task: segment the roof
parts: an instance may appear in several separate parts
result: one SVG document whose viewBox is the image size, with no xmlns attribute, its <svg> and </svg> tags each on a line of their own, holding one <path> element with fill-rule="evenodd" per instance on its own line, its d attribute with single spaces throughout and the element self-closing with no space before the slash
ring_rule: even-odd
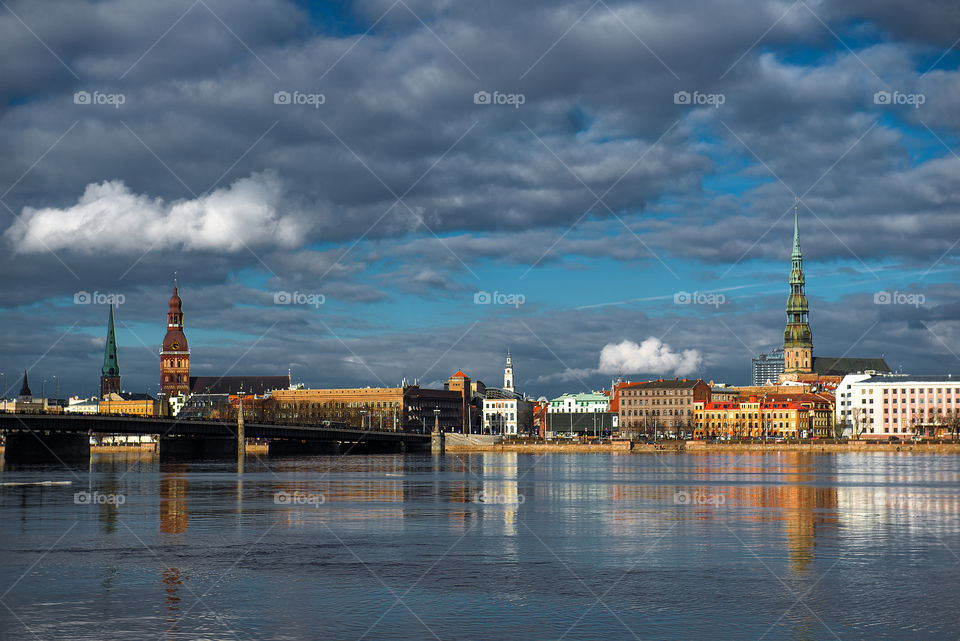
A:
<svg viewBox="0 0 960 641">
<path fill-rule="evenodd" d="M 550 402 L 560 402 L 570 400 L 577 402 L 609 402 L 609 398 L 605 393 L 599 392 L 586 392 L 582 393 L 566 393 L 556 398 L 550 400 Z"/>
<path fill-rule="evenodd" d="M 190 377 L 190 393 L 233 394 L 241 392 L 260 395 L 264 394 L 270 391 L 289 388 L 291 379 L 286 375 L 280 376 L 224 376 L 220 377 L 212 376 Z"/>
<path fill-rule="evenodd" d="M 120 392 L 117 394 L 124 400 L 130 401 L 145 400 L 157 400 L 147 393 Z"/>
<path fill-rule="evenodd" d="M 698 384 L 702 383 L 702 379 L 678 379 L 659 379 L 655 381 L 640 382 L 623 385 L 620 389 L 635 388 L 671 389 L 680 388 L 693 388 Z"/>
<path fill-rule="evenodd" d="M 812 372 L 822 375 L 841 376 L 851 373 L 856 373 L 871 370 L 882 372 L 892 372 L 883 358 L 857 358 L 813 357 Z"/>
<path fill-rule="evenodd" d="M 951 383 L 960 384 L 960 377 L 953 379 L 951 375 L 902 375 L 891 374 L 887 375 L 874 375 L 860 381 L 855 382 L 854 384 L 871 383 L 881 383 L 908 384 L 918 382 L 943 383 Z"/>
<path fill-rule="evenodd" d="M 464 378 L 468 378 L 468 377 L 462 370 L 458 370 L 451 378 L 459 378 L 457 377 Z"/>
</svg>

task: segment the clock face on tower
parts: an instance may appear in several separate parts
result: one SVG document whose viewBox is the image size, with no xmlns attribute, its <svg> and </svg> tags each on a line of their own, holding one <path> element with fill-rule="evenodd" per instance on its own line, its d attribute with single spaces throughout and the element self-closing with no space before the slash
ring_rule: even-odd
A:
<svg viewBox="0 0 960 641">
<path fill-rule="evenodd" d="M 180 349 L 180 345 L 178 341 L 177 343 L 176 341 L 171 344 L 171 348 L 174 350 L 178 350 Z"/>
</svg>

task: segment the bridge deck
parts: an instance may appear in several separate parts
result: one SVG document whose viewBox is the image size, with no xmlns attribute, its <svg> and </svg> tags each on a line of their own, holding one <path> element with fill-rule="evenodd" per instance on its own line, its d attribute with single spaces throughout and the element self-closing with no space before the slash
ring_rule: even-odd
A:
<svg viewBox="0 0 960 641">
<path fill-rule="evenodd" d="M 0 413 L 0 431 L 28 430 L 70 433 L 99 433 L 141 435 L 157 434 L 167 436 L 236 437 L 237 423 L 232 421 L 139 417 L 104 415 L 35 414 Z M 422 443 L 429 442 L 431 435 L 406 432 L 363 430 L 351 428 L 245 422 L 245 434 L 247 438 L 353 442 L 364 441 Z"/>
</svg>

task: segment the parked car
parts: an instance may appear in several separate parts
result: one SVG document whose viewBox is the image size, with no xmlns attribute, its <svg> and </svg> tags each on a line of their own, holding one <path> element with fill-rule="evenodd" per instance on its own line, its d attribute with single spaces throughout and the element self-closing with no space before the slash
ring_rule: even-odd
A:
<svg viewBox="0 0 960 641">
<path fill-rule="evenodd" d="M 888 441 L 892 443 L 895 442 L 900 442 L 901 439 L 899 437 L 895 436 L 890 436 L 888 439 Z"/>
</svg>

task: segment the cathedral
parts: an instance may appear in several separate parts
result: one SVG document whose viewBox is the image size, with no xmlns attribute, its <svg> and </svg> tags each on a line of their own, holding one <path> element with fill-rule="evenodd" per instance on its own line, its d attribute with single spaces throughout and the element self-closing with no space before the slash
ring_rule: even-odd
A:
<svg viewBox="0 0 960 641">
<path fill-rule="evenodd" d="M 176 396 L 188 396 L 190 392 L 190 352 L 186 337 L 183 331 L 183 324 L 182 301 L 178 293 L 178 289 L 175 282 L 173 294 L 170 298 L 167 325 L 167 329 L 160 352 L 161 364 L 161 392 L 167 399 Z"/>
</svg>

